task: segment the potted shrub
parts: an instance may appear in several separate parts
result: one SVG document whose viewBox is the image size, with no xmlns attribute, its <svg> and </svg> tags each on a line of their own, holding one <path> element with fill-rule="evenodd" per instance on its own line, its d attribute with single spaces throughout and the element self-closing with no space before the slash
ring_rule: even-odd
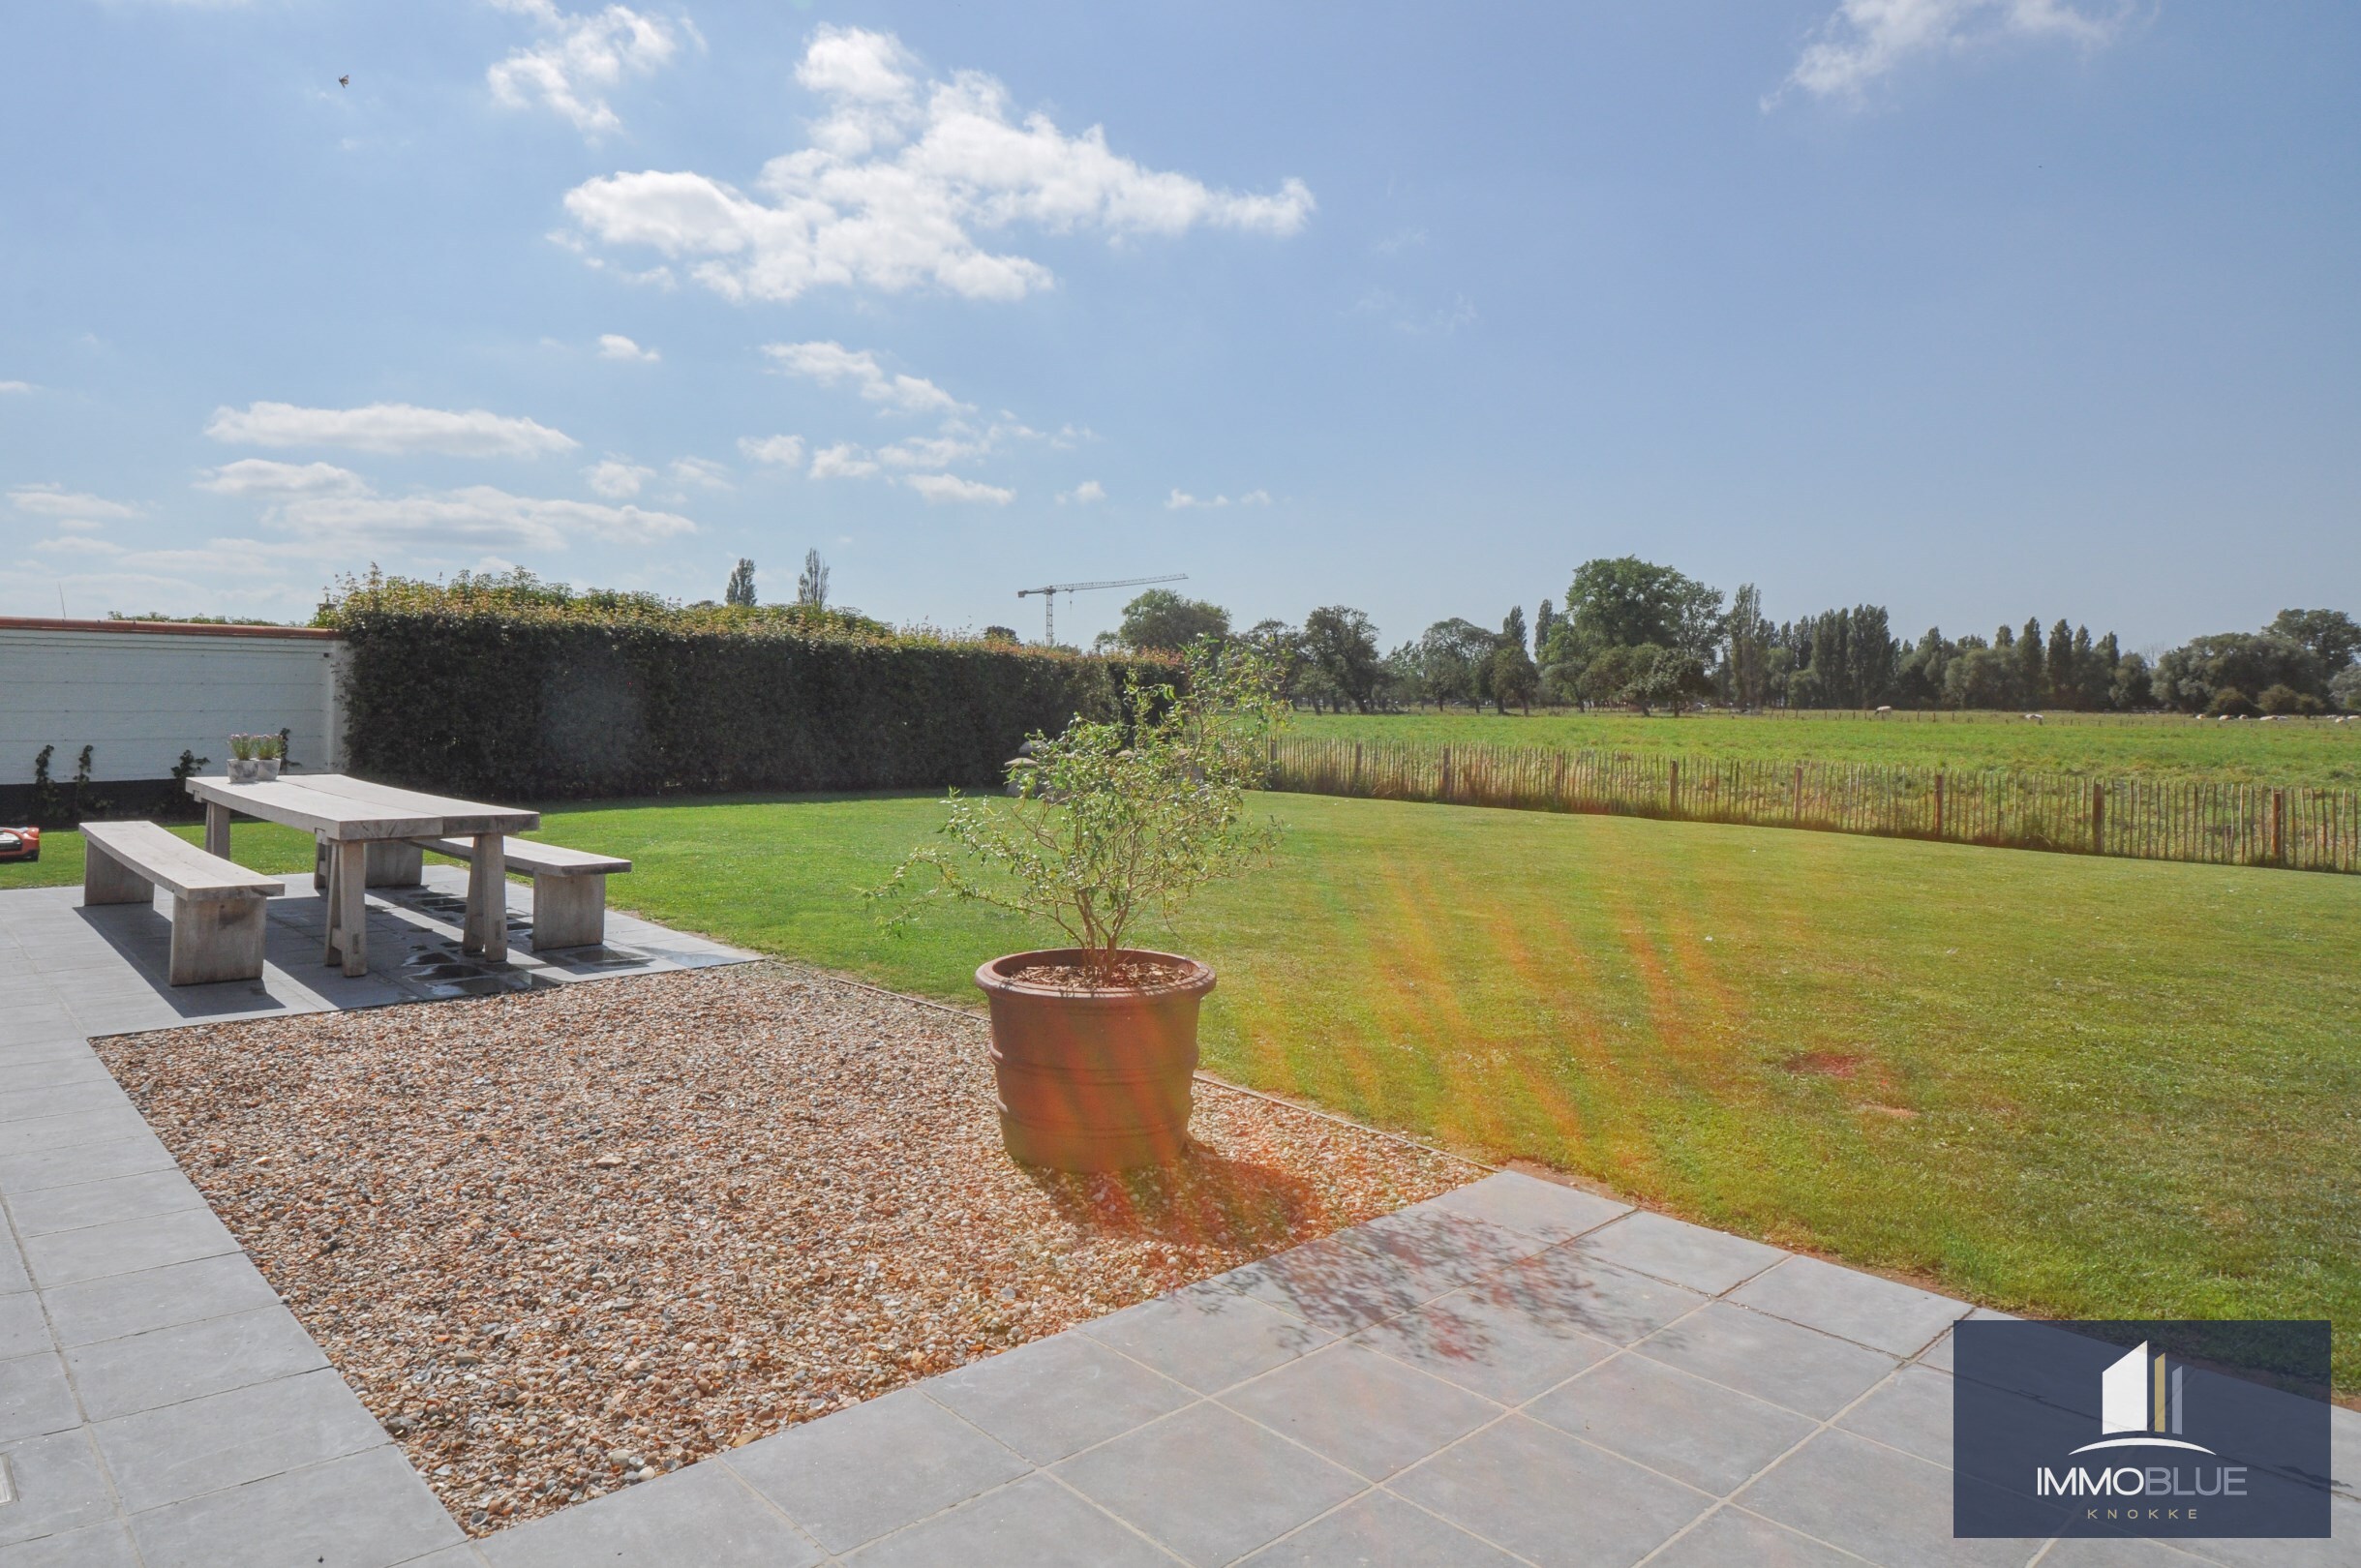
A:
<svg viewBox="0 0 2361 1568">
<path fill-rule="evenodd" d="M 1251 647 L 1204 642 L 1188 654 L 1183 684 L 1127 678 L 1111 720 L 1077 717 L 1058 736 L 1037 735 L 1011 768 L 1014 799 L 951 795 L 943 833 L 953 845 L 914 851 L 880 893 L 916 893 L 894 923 L 908 921 L 932 898 L 979 900 L 1065 934 L 1067 945 L 1008 954 L 980 965 L 975 977 L 990 1007 L 994 1070 L 1005 1148 L 1017 1161 L 1070 1171 L 1116 1170 L 1169 1161 L 1186 1149 L 1200 1001 L 1216 984 L 1213 969 L 1194 958 L 1130 945 L 1142 920 L 1170 913 L 1195 890 L 1263 858 L 1277 838 L 1277 823 L 1250 821 L 1245 792 L 1262 781 L 1269 735 L 1283 714 L 1270 663 Z"/>
<path fill-rule="evenodd" d="M 257 782 L 259 774 L 257 747 L 263 738 L 241 733 L 231 735 L 228 739 L 231 756 L 227 766 L 227 781 L 234 784 Z"/>
<path fill-rule="evenodd" d="M 263 782 L 275 781 L 279 776 L 284 763 L 286 744 L 284 737 L 279 735 L 256 736 L 256 760 L 257 780 Z"/>
</svg>

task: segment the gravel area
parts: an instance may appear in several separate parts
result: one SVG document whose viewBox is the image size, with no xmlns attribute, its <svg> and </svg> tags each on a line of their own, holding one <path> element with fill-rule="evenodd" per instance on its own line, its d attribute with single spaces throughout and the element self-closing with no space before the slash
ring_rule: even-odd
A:
<svg viewBox="0 0 2361 1568">
<path fill-rule="evenodd" d="M 1462 1162 L 1240 1092 L 1199 1084 L 1193 1156 L 1169 1171 L 1121 1179 L 1056 1176 L 1014 1166 L 1000 1150 L 983 1022 L 780 965 L 751 965 L 559 987 L 522 995 L 158 1032 L 99 1042 L 109 1067 L 295 1312 L 470 1534 L 486 1534 L 1439 1192 L 1477 1174 Z"/>
</svg>

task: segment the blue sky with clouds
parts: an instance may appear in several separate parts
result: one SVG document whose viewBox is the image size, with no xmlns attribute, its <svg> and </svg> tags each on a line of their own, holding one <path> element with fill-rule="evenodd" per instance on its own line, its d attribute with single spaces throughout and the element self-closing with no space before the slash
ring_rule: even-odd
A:
<svg viewBox="0 0 2361 1568">
<path fill-rule="evenodd" d="M 893 620 L 1039 629 L 1031 583 L 1175 572 L 1247 620 L 1339 601 L 1369 609 L 1391 643 L 1449 614 L 1486 620 L 1561 591 L 1577 560 L 1636 551 L 1724 586 L 1759 582 L 1775 616 L 1877 600 L 1910 630 L 2073 616 L 2143 646 L 2260 620 L 2284 604 L 2361 604 L 2358 11 L 2348 5 L 2202 6 L 2161 0 L 1801 0 L 1641 6 L 664 4 L 594 7 L 582 0 L 57 0 L 13 11 L 0 55 L 0 614 L 200 611 L 300 617 L 332 574 L 367 565 L 429 574 L 513 562 L 566 581 L 711 597 L 742 554 L 782 596 L 807 545 L 829 557 L 838 598 Z M 1061 612 L 1069 639 L 1109 625 L 1124 594 Z"/>
</svg>

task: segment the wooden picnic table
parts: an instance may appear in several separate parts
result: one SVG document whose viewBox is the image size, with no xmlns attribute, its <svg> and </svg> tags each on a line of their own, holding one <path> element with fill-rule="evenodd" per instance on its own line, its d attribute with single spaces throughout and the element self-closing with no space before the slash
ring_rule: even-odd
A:
<svg viewBox="0 0 2361 1568">
<path fill-rule="evenodd" d="M 226 859 L 229 858 L 229 823 L 232 812 L 313 831 L 328 848 L 328 867 L 325 963 L 341 963 L 344 975 L 358 976 L 367 972 L 365 900 L 367 850 L 370 843 L 401 843 L 419 838 L 462 838 L 473 840 L 463 936 L 463 950 L 499 963 L 507 956 L 506 897 L 502 836 L 538 828 L 537 812 L 434 796 L 335 773 L 310 774 L 264 783 L 232 783 L 223 777 L 190 777 L 186 788 L 206 806 L 205 850 Z"/>
</svg>

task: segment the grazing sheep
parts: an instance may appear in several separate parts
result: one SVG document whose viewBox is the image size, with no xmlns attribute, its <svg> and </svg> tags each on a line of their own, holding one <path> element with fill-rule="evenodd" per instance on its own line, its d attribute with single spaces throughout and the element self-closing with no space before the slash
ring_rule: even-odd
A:
<svg viewBox="0 0 2361 1568">
<path fill-rule="evenodd" d="M 1882 705 L 1875 709 L 1876 713 L 1882 717 L 1890 713 L 1894 710 L 1891 705 Z"/>
<path fill-rule="evenodd" d="M 2027 712 L 2022 716 L 2028 721 L 2039 723 L 2045 722 L 2044 714 L 2037 712 Z"/>
</svg>

